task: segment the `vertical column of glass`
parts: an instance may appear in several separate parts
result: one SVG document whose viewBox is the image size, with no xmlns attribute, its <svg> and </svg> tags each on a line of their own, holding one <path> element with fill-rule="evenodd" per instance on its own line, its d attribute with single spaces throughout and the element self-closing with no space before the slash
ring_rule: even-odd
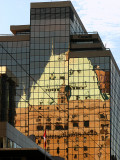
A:
<svg viewBox="0 0 120 160">
<path fill-rule="evenodd" d="M 23 133 L 23 134 L 28 135 L 28 122 L 27 124 L 28 118 L 28 114 L 27 110 L 28 104 L 27 100 L 28 90 L 28 85 L 29 75 L 26 73 L 29 73 L 29 42 L 27 41 L 22 41 L 16 42 L 10 41 L 12 42 L 1 42 L 0 53 L 0 66 L 4 66 L 7 67 L 8 71 L 7 72 L 9 78 L 8 82 L 11 78 L 9 89 L 8 87 L 10 94 L 14 93 L 14 94 L 11 98 L 11 94 L 8 98 L 9 98 L 9 112 L 13 113 L 11 114 L 8 115 L 10 116 L 15 116 L 13 117 L 9 117 L 9 119 L 14 119 L 14 124 L 17 129 Z M 16 86 L 10 86 L 12 85 L 12 81 L 16 82 Z M 11 90 L 13 91 L 10 92 L 10 89 Z"/>
<path fill-rule="evenodd" d="M 31 77 L 30 82 L 31 91 L 30 95 L 29 124 L 29 133 L 35 135 L 37 144 L 44 148 L 44 142 L 42 137 L 46 128 L 47 140 L 47 144 L 46 149 L 50 154 L 63 157 L 67 156 L 67 146 L 64 142 L 67 136 L 68 126 L 67 120 L 68 116 L 68 104 L 69 96 L 68 92 L 69 88 L 68 83 L 68 61 L 69 39 L 69 7 L 63 8 L 31 8 L 31 37 L 30 60 L 30 73 Z"/>
<path fill-rule="evenodd" d="M 106 160 L 110 158 L 110 71 L 109 64 L 110 66 L 109 57 L 102 57 L 96 58 L 98 57 L 94 58 L 70 58 L 69 63 L 69 83 L 71 90 L 71 95 L 69 103 L 69 108 L 70 112 L 69 117 L 70 125 L 69 132 L 72 136 L 70 138 L 71 143 L 70 144 L 71 151 L 70 152 L 69 158 L 74 159 L 102 159 Z"/>
<path fill-rule="evenodd" d="M 71 13 L 70 16 L 70 35 L 72 35 L 81 34 L 85 32 L 80 23 L 76 16 L 73 12 L 71 8 L 70 13 Z"/>
<path fill-rule="evenodd" d="M 119 154 L 120 146 L 120 139 L 119 134 L 120 130 L 118 126 L 119 126 L 120 118 L 120 111 L 119 107 L 120 103 L 119 98 L 120 89 L 119 91 L 120 86 L 119 81 L 120 83 L 120 76 L 118 71 L 112 60 L 111 61 L 111 159 L 119 159 L 120 157 L 120 152 Z"/>
<path fill-rule="evenodd" d="M 15 125 L 18 130 L 27 136 L 29 135 L 28 128 L 28 114 L 29 100 L 28 102 L 29 96 L 29 53 L 29 41 L 23 41 L 19 42 L 16 42 L 16 49 L 15 53 L 12 57 L 13 61 L 15 61 L 16 65 L 16 68 L 13 66 L 11 70 L 14 70 L 13 73 L 15 72 L 15 74 L 18 79 L 18 87 L 16 87 L 16 123 Z"/>
</svg>

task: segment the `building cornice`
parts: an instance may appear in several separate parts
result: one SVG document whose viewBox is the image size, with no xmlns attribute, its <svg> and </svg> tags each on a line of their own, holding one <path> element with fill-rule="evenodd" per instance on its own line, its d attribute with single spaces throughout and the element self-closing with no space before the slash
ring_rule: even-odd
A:
<svg viewBox="0 0 120 160">
<path fill-rule="evenodd" d="M 0 36 L 0 42 L 10 42 L 15 41 L 13 42 L 20 41 L 29 41 L 30 40 L 30 36 L 28 35 L 12 35 L 10 36 Z"/>
<path fill-rule="evenodd" d="M 16 34 L 16 32 L 23 32 L 30 31 L 30 25 L 12 25 L 11 24 L 10 29 L 13 34 Z"/>
</svg>

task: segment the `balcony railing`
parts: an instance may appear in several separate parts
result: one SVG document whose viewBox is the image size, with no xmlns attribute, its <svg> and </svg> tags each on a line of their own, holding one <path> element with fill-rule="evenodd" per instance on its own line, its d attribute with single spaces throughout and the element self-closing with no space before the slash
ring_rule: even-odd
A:
<svg viewBox="0 0 120 160">
<path fill-rule="evenodd" d="M 89 34 L 87 35 L 92 34 L 98 34 L 98 32 L 96 31 L 92 32 L 79 32 L 69 33 L 72 35 L 84 35 Z"/>
<path fill-rule="evenodd" d="M 14 36 L 14 34 L 0 34 L 0 36 Z"/>
</svg>

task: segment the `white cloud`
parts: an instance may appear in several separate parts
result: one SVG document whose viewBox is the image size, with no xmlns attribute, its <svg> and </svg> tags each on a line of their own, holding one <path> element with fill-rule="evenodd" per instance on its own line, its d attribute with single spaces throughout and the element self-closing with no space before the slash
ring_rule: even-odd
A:
<svg viewBox="0 0 120 160">
<path fill-rule="evenodd" d="M 88 32 L 97 31 L 102 39 L 104 44 L 106 43 L 108 48 L 111 48 L 113 54 L 117 61 L 119 66 L 120 66 L 120 60 L 119 62 L 117 58 L 120 57 L 120 47 L 119 43 L 120 39 L 120 1 L 118 0 L 79 0 L 72 0 L 72 2 L 74 5 L 84 25 Z"/>
</svg>

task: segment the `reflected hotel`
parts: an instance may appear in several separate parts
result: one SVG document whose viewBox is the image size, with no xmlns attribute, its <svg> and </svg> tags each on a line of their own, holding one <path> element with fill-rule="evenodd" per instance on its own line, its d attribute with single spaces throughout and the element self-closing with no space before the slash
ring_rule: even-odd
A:
<svg viewBox="0 0 120 160">
<path fill-rule="evenodd" d="M 27 136 L 33 136 L 37 144 L 44 149 L 44 142 L 43 135 L 46 128 L 47 140 L 46 149 L 51 155 L 61 157 L 67 160 L 120 160 L 120 129 L 119 125 L 120 119 L 119 111 L 120 79 L 120 72 L 116 63 L 110 50 L 105 48 L 98 33 L 88 33 L 85 28 L 71 2 L 67 1 L 57 2 L 31 3 L 30 16 L 30 25 L 11 26 L 10 28 L 13 34 L 12 36 L 0 36 L 0 66 L 6 66 L 16 76 L 20 83 L 16 86 L 16 93 L 14 98 L 16 103 L 13 105 L 14 109 L 16 105 L 15 120 L 13 124 L 15 128 Z"/>
</svg>

